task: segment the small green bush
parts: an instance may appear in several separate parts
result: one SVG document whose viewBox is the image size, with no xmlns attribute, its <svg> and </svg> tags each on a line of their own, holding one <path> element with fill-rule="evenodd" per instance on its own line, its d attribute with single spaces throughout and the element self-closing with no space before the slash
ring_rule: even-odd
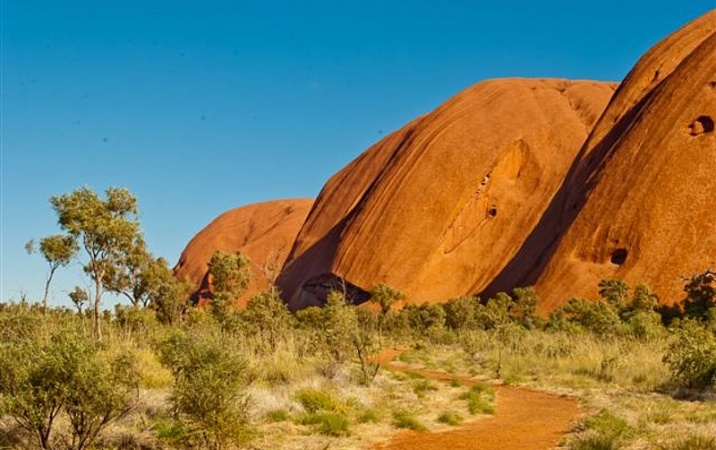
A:
<svg viewBox="0 0 716 450">
<path fill-rule="evenodd" d="M 676 339 L 669 346 L 663 360 L 668 366 L 671 372 L 671 376 L 674 381 L 683 387 L 697 389 L 703 389 L 714 386 L 716 382 L 716 338 L 714 334 L 698 323 L 690 320 L 684 320 L 676 333 Z"/>
<path fill-rule="evenodd" d="M 272 410 L 266 413 L 266 418 L 268 421 L 273 423 L 287 421 L 290 417 L 289 412 L 284 409 L 275 409 L 277 410 Z"/>
<path fill-rule="evenodd" d="M 360 423 L 376 423 L 380 422 L 380 418 L 378 413 L 375 410 L 369 409 L 364 411 L 358 416 L 357 421 Z"/>
<path fill-rule="evenodd" d="M 332 436 L 346 436 L 350 434 L 350 421 L 344 414 L 332 412 L 323 412 L 321 413 L 310 413 L 304 416 L 300 422 L 304 425 L 311 425 L 316 426 L 317 431 L 321 434 Z"/>
<path fill-rule="evenodd" d="M 416 419 L 410 411 L 404 410 L 400 410 L 393 413 L 393 425 L 398 428 L 415 430 L 416 431 L 426 431 L 427 429 L 421 422 Z"/>
<path fill-rule="evenodd" d="M 447 411 L 442 414 L 438 417 L 438 421 L 447 425 L 456 426 L 462 423 L 463 419 L 460 415 L 456 413 L 451 411 Z"/>
<path fill-rule="evenodd" d="M 432 391 L 437 391 L 438 389 L 430 380 L 426 379 L 422 379 L 414 382 L 413 386 L 413 390 L 419 397 L 423 397 L 427 392 Z"/>
<path fill-rule="evenodd" d="M 313 414 L 322 411 L 336 411 L 340 409 L 340 404 L 336 398 L 329 392 L 323 390 L 311 389 L 307 388 L 299 391 L 294 394 L 294 398 L 298 401 L 307 412 Z"/>
<path fill-rule="evenodd" d="M 460 399 L 466 400 L 468 405 L 468 409 L 471 415 L 482 414 L 495 414 L 495 409 L 492 403 L 494 399 L 494 389 L 490 386 L 484 383 L 477 383 L 466 392 L 461 395 Z"/>
</svg>

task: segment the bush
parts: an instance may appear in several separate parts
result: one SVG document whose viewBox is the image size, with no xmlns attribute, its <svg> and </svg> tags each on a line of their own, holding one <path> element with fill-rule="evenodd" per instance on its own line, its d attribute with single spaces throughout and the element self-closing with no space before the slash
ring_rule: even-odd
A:
<svg viewBox="0 0 716 450">
<path fill-rule="evenodd" d="M 463 419 L 460 415 L 451 411 L 447 411 L 449 412 L 445 412 L 438 417 L 438 421 L 447 425 L 456 426 L 462 423 Z"/>
<path fill-rule="evenodd" d="M 80 450 L 91 447 L 101 433 L 109 424 L 126 415 L 134 405 L 139 376 L 130 355 L 123 352 L 115 354 L 106 350 L 88 335 L 71 328 L 62 328 L 53 333 L 49 341 L 37 338 L 1 342 L 0 347 L 0 411 L 13 417 L 20 426 L 35 436 L 40 448 L 50 448 L 52 440 L 52 433 L 58 416 L 63 410 L 69 421 L 72 437 L 69 448 Z"/>
<path fill-rule="evenodd" d="M 672 379 L 680 385 L 687 388 L 702 389 L 714 386 L 716 382 L 716 339 L 712 333 L 696 322 L 689 320 L 684 320 L 676 333 L 676 339 L 669 346 L 663 360 L 669 367 Z"/>
<path fill-rule="evenodd" d="M 328 412 L 321 413 L 315 413 L 306 415 L 301 422 L 303 425 L 314 425 L 320 434 L 331 436 L 346 436 L 350 434 L 350 422 L 346 416 L 340 413 Z"/>
<path fill-rule="evenodd" d="M 467 401 L 468 409 L 471 415 L 482 414 L 495 414 L 495 409 L 492 403 L 494 400 L 494 389 L 489 385 L 482 383 L 478 383 L 471 387 L 470 390 L 461 395 L 460 398 Z"/>
<path fill-rule="evenodd" d="M 247 364 L 223 339 L 208 332 L 188 334 L 181 332 L 175 332 L 159 344 L 158 349 L 161 362 L 172 371 L 175 381 L 170 400 L 178 414 L 178 421 L 187 431 L 187 444 L 216 449 L 223 448 L 230 444 L 241 442 L 247 435 L 244 425 L 247 417 L 249 398 L 245 393 Z"/>
<path fill-rule="evenodd" d="M 330 393 L 322 390 L 310 389 L 304 389 L 297 392 L 294 397 L 308 413 L 316 413 L 320 411 L 336 411 L 340 409 L 340 402 Z"/>
<path fill-rule="evenodd" d="M 427 429 L 421 422 L 416 419 L 410 411 L 404 410 L 400 410 L 393 413 L 393 425 L 398 428 L 409 429 L 417 431 L 426 431 Z"/>
</svg>

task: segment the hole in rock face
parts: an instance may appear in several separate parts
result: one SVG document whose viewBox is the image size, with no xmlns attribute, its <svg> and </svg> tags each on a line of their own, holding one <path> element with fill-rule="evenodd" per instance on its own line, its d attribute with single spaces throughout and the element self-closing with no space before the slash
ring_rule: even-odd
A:
<svg viewBox="0 0 716 450">
<path fill-rule="evenodd" d="M 304 291 L 311 294 L 316 304 L 325 305 L 328 294 L 332 291 L 336 291 L 344 294 L 348 302 L 357 305 L 369 300 L 370 294 L 362 289 L 356 286 L 344 279 L 333 274 L 322 274 L 307 281 L 303 286 Z"/>
<path fill-rule="evenodd" d="M 493 206 L 488 211 L 489 216 L 491 217 L 495 217 L 497 214 L 497 208 Z"/>
<path fill-rule="evenodd" d="M 714 121 L 711 117 L 706 115 L 700 116 L 689 125 L 690 133 L 691 136 L 697 136 L 701 134 L 713 132 L 715 126 Z"/>
<path fill-rule="evenodd" d="M 612 254 L 610 259 L 611 263 L 616 265 L 620 265 L 624 264 L 627 258 L 628 254 L 627 250 L 623 248 L 619 248 L 619 249 L 614 250 Z"/>
</svg>

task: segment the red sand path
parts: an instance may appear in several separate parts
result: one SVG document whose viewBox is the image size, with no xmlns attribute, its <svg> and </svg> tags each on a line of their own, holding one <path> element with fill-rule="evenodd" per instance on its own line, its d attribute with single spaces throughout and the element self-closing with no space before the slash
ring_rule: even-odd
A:
<svg viewBox="0 0 716 450">
<path fill-rule="evenodd" d="M 502 385 L 496 387 L 496 415 L 478 419 L 461 427 L 438 433 L 407 431 L 401 432 L 388 441 L 374 446 L 374 450 L 433 450 L 437 449 L 458 450 L 529 450 L 552 449 L 569 430 L 571 424 L 581 412 L 575 400 L 520 388 Z M 432 379 L 441 380 L 458 379 L 467 385 L 474 381 L 468 378 L 453 376 L 446 373 L 420 370 L 388 364 L 390 370 L 408 370 L 422 374 Z M 394 350 L 385 355 L 386 359 L 396 355 Z"/>
</svg>

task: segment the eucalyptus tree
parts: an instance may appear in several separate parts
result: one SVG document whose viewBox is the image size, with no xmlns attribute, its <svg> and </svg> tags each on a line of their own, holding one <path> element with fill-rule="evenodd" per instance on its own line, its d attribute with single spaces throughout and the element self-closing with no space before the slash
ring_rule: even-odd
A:
<svg viewBox="0 0 716 450">
<path fill-rule="evenodd" d="M 50 201 L 57 215 L 59 225 L 66 235 L 76 240 L 87 258 L 82 264 L 84 270 L 94 283 L 93 304 L 93 334 L 96 339 L 101 339 L 100 309 L 103 292 L 109 283 L 111 275 L 122 271 L 128 258 L 143 242 L 138 220 L 137 199 L 125 188 L 110 187 L 106 190 L 104 199 L 88 187 L 82 187 L 70 193 L 59 196 L 53 196 Z"/>
<path fill-rule="evenodd" d="M 46 311 L 49 292 L 51 282 L 55 273 L 58 268 L 67 266 L 79 250 L 77 241 L 74 236 L 61 234 L 57 234 L 43 238 L 39 242 L 39 251 L 45 259 L 49 266 L 49 270 L 45 284 L 42 302 L 44 310 Z M 35 253 L 36 249 L 34 240 L 30 240 L 25 246 L 26 251 L 30 254 Z"/>
</svg>

